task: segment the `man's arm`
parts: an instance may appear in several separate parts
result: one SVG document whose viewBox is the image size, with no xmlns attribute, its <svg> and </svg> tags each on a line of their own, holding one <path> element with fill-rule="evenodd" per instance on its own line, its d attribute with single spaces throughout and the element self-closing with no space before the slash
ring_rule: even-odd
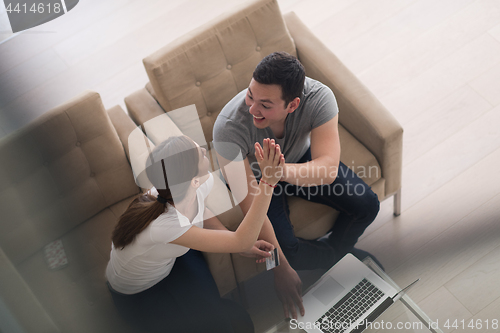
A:
<svg viewBox="0 0 500 333">
<path fill-rule="evenodd" d="M 336 180 L 340 158 L 340 143 L 338 129 L 338 114 L 327 122 L 315 128 L 311 132 L 311 154 L 312 160 L 306 163 L 285 163 L 284 174 L 281 180 L 293 184 L 306 187 L 332 183 Z"/>
<path fill-rule="evenodd" d="M 283 305 L 285 316 L 297 319 L 296 304 L 299 308 L 301 315 L 305 314 L 302 302 L 302 283 L 298 275 L 289 264 L 280 247 L 278 242 L 272 225 L 267 215 L 258 238 L 273 244 L 278 251 L 279 255 L 280 265 L 273 269 L 275 276 L 275 288 L 278 296 Z M 247 157 L 243 161 L 235 162 L 231 162 L 217 154 L 220 167 L 224 176 L 231 188 L 231 192 L 237 200 L 242 211 L 246 215 L 252 203 L 254 196 L 258 190 L 258 183 L 252 171 Z M 243 168 L 244 166 L 245 177 L 242 177 Z"/>
</svg>

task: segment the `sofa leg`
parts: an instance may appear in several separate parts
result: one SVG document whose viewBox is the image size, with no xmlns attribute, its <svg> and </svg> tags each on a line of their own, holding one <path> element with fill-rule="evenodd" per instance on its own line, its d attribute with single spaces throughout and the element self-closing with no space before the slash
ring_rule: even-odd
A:
<svg viewBox="0 0 500 333">
<path fill-rule="evenodd" d="M 401 189 L 399 189 L 394 195 L 394 214 L 395 216 L 399 216 L 401 213 Z"/>
</svg>

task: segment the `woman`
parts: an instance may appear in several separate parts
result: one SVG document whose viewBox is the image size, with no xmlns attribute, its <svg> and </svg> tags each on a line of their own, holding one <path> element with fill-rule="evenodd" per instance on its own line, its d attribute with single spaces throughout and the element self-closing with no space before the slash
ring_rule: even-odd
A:
<svg viewBox="0 0 500 333">
<path fill-rule="evenodd" d="M 276 184 L 280 178 L 284 163 L 280 148 L 273 140 L 265 139 L 262 145 L 255 143 L 256 157 L 263 173 L 258 192 L 249 211 L 235 232 L 228 231 L 204 205 L 204 201 L 213 186 L 213 177 L 210 173 L 206 151 L 186 136 L 171 138 L 158 145 L 150 155 L 146 172 L 148 178 L 155 187 L 150 192 L 135 199 L 121 217 L 112 235 L 112 250 L 106 272 L 109 288 L 118 311 L 137 328 L 153 332 L 253 332 L 253 324 L 247 312 L 231 301 L 220 298 L 217 288 L 200 251 L 208 252 L 253 254 L 262 260 L 273 248 L 272 244 L 257 240 Z"/>
</svg>

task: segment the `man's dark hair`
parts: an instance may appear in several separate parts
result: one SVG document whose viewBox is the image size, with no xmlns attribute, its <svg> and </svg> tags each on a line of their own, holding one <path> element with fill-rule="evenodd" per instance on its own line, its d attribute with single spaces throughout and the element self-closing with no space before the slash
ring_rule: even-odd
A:
<svg viewBox="0 0 500 333">
<path fill-rule="evenodd" d="M 305 69 L 297 58 L 285 52 L 276 52 L 267 56 L 258 64 L 253 73 L 253 79 L 261 84 L 276 84 L 280 86 L 282 90 L 282 98 L 285 102 L 285 109 L 290 102 L 297 97 L 301 98 L 304 85 L 305 77 Z"/>
</svg>

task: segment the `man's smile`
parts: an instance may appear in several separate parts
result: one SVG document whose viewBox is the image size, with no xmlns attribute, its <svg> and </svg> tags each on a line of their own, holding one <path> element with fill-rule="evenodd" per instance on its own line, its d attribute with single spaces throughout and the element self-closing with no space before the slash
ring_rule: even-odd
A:
<svg viewBox="0 0 500 333">
<path fill-rule="evenodd" d="M 254 115 L 252 115 L 254 120 L 254 124 L 261 124 L 265 119 L 265 117 L 258 117 Z"/>
</svg>

